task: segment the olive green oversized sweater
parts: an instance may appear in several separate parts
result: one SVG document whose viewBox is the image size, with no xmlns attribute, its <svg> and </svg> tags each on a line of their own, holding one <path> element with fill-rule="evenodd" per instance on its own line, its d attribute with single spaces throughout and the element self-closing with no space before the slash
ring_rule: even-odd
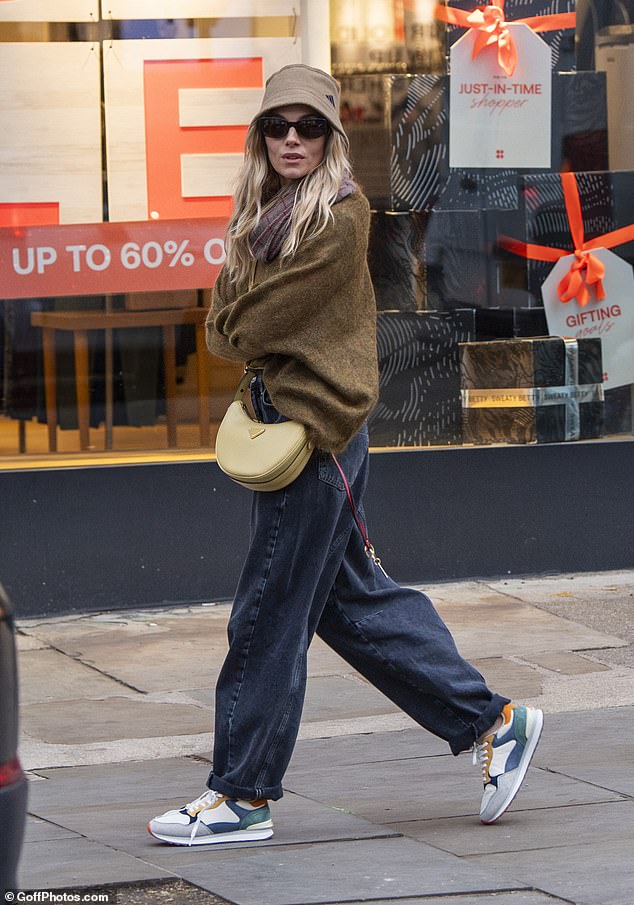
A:
<svg viewBox="0 0 634 905">
<path fill-rule="evenodd" d="M 369 203 L 359 190 L 333 206 L 333 219 L 319 236 L 304 241 L 293 258 L 280 265 L 279 259 L 267 264 L 258 263 L 252 288 L 232 282 L 225 267 L 220 273 L 213 291 L 211 307 L 206 321 L 208 349 L 215 354 L 264 368 L 263 379 L 275 408 L 283 415 L 306 425 L 310 438 L 318 448 L 340 453 L 364 422 L 375 403 L 378 392 L 375 300 L 366 259 L 369 227 Z"/>
</svg>

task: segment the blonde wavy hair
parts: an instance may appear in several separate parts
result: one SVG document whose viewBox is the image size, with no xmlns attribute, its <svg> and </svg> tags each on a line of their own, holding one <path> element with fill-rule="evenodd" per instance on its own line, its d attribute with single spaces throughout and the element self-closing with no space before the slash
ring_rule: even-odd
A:
<svg viewBox="0 0 634 905">
<path fill-rule="evenodd" d="M 256 119 L 251 122 L 246 137 L 244 162 L 238 175 L 234 195 L 234 212 L 229 222 L 226 240 L 226 265 L 234 281 L 249 279 L 254 271 L 256 262 L 249 244 L 250 234 L 259 222 L 268 205 L 281 187 L 280 178 L 269 162 L 265 140 Z M 282 246 L 279 258 L 283 261 L 293 256 L 302 241 L 323 232 L 332 216 L 331 206 L 335 201 L 343 179 L 351 176 L 347 138 L 332 128 L 327 138 L 322 162 L 298 183 L 289 234 Z"/>
</svg>

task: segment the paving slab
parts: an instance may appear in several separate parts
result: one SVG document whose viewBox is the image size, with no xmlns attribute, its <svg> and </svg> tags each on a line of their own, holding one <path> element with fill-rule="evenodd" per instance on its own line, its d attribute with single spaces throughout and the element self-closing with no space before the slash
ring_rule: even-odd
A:
<svg viewBox="0 0 634 905">
<path fill-rule="evenodd" d="M 634 836 L 629 834 L 620 840 L 604 842 L 598 837 L 591 844 L 560 847 L 502 854 L 472 856 L 465 860 L 477 867 L 486 867 L 494 871 L 501 881 L 504 877 L 510 882 L 521 880 L 545 892 L 559 896 L 576 905 L 631 905 L 634 901 Z"/>
<path fill-rule="evenodd" d="M 99 698 L 121 693 L 122 685 L 108 675 L 103 675 L 69 656 L 54 650 L 41 649 L 24 651 L 18 654 L 18 667 L 20 683 L 20 701 L 22 706 L 37 703 L 50 703 L 75 699 L 79 688 L 84 698 Z"/>
<path fill-rule="evenodd" d="M 146 610 L 104 612 L 40 619 L 17 619 L 17 630 L 57 647 L 64 643 L 68 648 L 74 640 L 80 646 L 82 642 L 111 637 L 136 637 L 143 638 L 167 633 L 173 636 L 180 633 L 193 637 L 198 632 L 215 633 L 218 625 L 223 632 L 230 610 L 230 605 L 212 605 L 203 604 L 192 606 L 180 606 L 168 609 L 158 608 Z M 80 653 L 80 647 L 76 647 L 74 653 Z"/>
<path fill-rule="evenodd" d="M 611 621 L 612 615 L 619 607 L 619 601 L 634 601 L 634 570 L 609 572 L 574 574 L 569 573 L 553 576 L 501 579 L 496 581 L 486 580 L 485 585 L 494 591 L 510 595 L 518 599 L 540 607 L 554 608 L 558 612 L 565 610 L 584 612 L 590 617 L 594 614 L 598 626 L 605 625 L 605 620 Z M 619 635 L 624 628 L 634 641 L 634 619 L 623 620 L 621 612 L 615 624 Z M 583 604 L 591 604 L 588 609 Z"/>
<path fill-rule="evenodd" d="M 88 803 L 92 805 L 107 806 L 129 802 L 151 802 L 160 797 L 178 802 L 193 800 L 204 791 L 210 765 L 187 756 L 169 759 L 127 763 L 45 769 L 38 772 L 48 780 L 35 783 L 29 786 L 29 809 L 36 813 L 44 810 L 62 809 L 86 806 L 88 792 L 90 796 Z"/>
<path fill-rule="evenodd" d="M 34 704 L 23 706 L 21 710 L 21 721 L 24 731 L 33 738 L 38 738 L 53 744 L 82 744 L 113 739 L 136 738 L 148 739 L 166 735 L 183 735 L 212 730 L 211 718 L 205 709 L 184 704 L 155 703 L 141 698 L 134 699 L 122 696 L 111 696 L 104 700 L 71 700 L 50 704 Z"/>
<path fill-rule="evenodd" d="M 634 644 L 630 643 L 626 647 L 616 648 L 602 648 L 594 650 L 588 650 L 586 653 L 596 661 L 604 664 L 609 667 L 620 666 L 625 666 L 634 670 Z"/>
<path fill-rule="evenodd" d="M 352 675 L 342 676 L 309 676 L 302 719 L 303 723 L 381 714 L 395 712 L 401 712 L 399 708 L 381 693 L 358 677 Z M 193 689 L 185 692 L 190 698 L 205 704 L 213 711 L 214 707 L 214 688 L 206 689 Z"/>
<path fill-rule="evenodd" d="M 459 817 L 446 819 L 412 821 L 388 824 L 390 827 L 410 837 L 460 856 L 511 852 L 542 848 L 564 848 L 570 845 L 592 844 L 597 838 L 606 843 L 618 842 L 625 837 L 634 838 L 634 802 L 629 799 L 605 803 L 518 811 L 510 810 L 499 823 L 484 827 L 474 827 L 472 819 Z"/>
<path fill-rule="evenodd" d="M 208 609 L 198 608 L 196 612 L 143 614 L 143 618 L 112 617 L 112 621 L 97 618 L 45 623 L 28 629 L 32 635 L 53 645 L 60 650 L 89 664 L 141 691 L 173 690 L 193 686 L 198 675 L 201 687 L 213 683 L 223 662 L 227 648 L 226 627 L 229 615 L 229 607 L 214 607 Z M 196 663 L 198 668 L 195 672 L 183 669 L 183 662 Z"/>
<path fill-rule="evenodd" d="M 505 656 L 523 656 L 533 651 L 571 651 L 603 647 L 619 647 L 626 644 L 620 637 L 593 629 L 542 610 L 508 595 L 484 589 L 476 597 L 472 588 L 455 586 L 451 591 L 444 589 L 439 592 L 434 602 L 440 614 L 450 629 L 463 656 L 470 659 L 499 656 L 503 650 Z"/>
<path fill-rule="evenodd" d="M 491 870 L 477 869 L 455 857 L 409 839 L 398 838 L 357 842 L 327 843 L 311 846 L 294 846 L 226 851 L 217 851 L 180 871 L 182 877 L 240 905 L 308 905 L 341 901 L 395 899 L 418 896 L 522 888 L 522 884 L 500 881 Z"/>
<path fill-rule="evenodd" d="M 34 650 L 46 649 L 48 646 L 45 642 L 37 638 L 16 630 L 15 635 L 16 650 L 19 652 Z"/>
<path fill-rule="evenodd" d="M 460 894 L 459 899 L 456 895 L 407 898 L 371 900 L 371 905 L 556 905 L 564 900 L 542 893 L 528 890 L 526 891 L 504 892 L 486 892 L 482 894 Z M 346 901 L 347 902 L 328 903 L 328 905 L 368 905 L 368 900 L 355 900 L 354 902 Z"/>
<path fill-rule="evenodd" d="M 291 791 L 314 798 L 334 807 L 339 807 L 373 822 L 389 825 L 406 821 L 459 816 L 472 817 L 475 826 L 480 829 L 478 818 L 482 786 L 479 772 L 472 766 L 470 755 L 455 758 L 443 757 L 394 761 L 356 766 L 340 766 L 335 770 L 295 773 L 286 777 L 285 786 Z M 620 800 L 622 795 L 560 774 L 532 768 L 527 775 L 520 794 L 513 803 L 512 811 L 523 811 L 548 807 L 558 807 Z"/>
<path fill-rule="evenodd" d="M 511 595 L 541 609 L 600 631 L 611 633 L 629 643 L 625 647 L 608 649 L 602 646 L 587 651 L 593 658 L 609 665 L 622 665 L 634 668 L 634 571 L 575 575 L 565 575 L 546 578 L 512 579 L 488 583 L 491 588 Z"/>
<path fill-rule="evenodd" d="M 140 881 L 174 876 L 171 872 L 96 842 L 74 836 L 75 837 L 29 842 L 23 846 L 18 876 L 20 889 L 58 889 L 75 886 L 95 886 L 111 882 L 115 877 L 118 882 Z"/>
<path fill-rule="evenodd" d="M 349 664 L 319 638 L 315 636 L 312 641 L 309 649 L 307 666 L 308 676 L 346 675 L 354 672 Z"/>
<path fill-rule="evenodd" d="M 514 700 L 523 700 L 529 697 L 534 697 L 541 694 L 543 682 L 542 674 L 532 666 L 524 663 L 518 663 L 505 657 L 492 657 L 481 659 L 476 659 L 471 662 L 481 672 L 490 688 Z"/>
<path fill-rule="evenodd" d="M 24 840 L 25 844 L 63 838 L 78 838 L 79 834 L 63 826 L 58 825 L 53 822 L 28 814 L 26 820 Z"/>
<path fill-rule="evenodd" d="M 634 774 L 632 752 L 634 748 L 634 707 L 620 707 L 611 709 L 552 715 L 548 716 L 543 735 L 534 757 L 533 764 L 618 793 L 634 796 Z"/>
<path fill-rule="evenodd" d="M 144 738 L 120 739 L 92 742 L 81 744 L 53 744 L 35 739 L 23 732 L 20 742 L 20 757 L 24 768 L 32 771 L 79 766 L 147 761 L 162 758 L 208 755 L 213 743 L 211 732 L 192 735 L 170 735 L 148 739 Z"/>
<path fill-rule="evenodd" d="M 419 727 L 391 732 L 370 732 L 332 738 L 301 740 L 296 745 L 286 777 L 292 776 L 295 772 L 334 771 L 342 766 L 358 765 L 446 755 L 453 760 L 447 743 Z"/>
<path fill-rule="evenodd" d="M 558 652 L 531 653 L 531 662 L 552 672 L 564 675 L 581 675 L 589 673 L 605 671 L 609 669 L 606 665 L 571 652 L 557 651 Z"/>
<path fill-rule="evenodd" d="M 133 802 L 118 805 L 88 806 L 55 810 L 32 808 L 34 812 L 59 826 L 167 869 L 174 869 L 178 866 L 193 864 L 201 858 L 201 851 L 209 852 L 216 849 L 171 845 L 163 843 L 150 836 L 147 830 L 148 821 L 156 815 L 183 804 L 185 800 L 157 799 L 153 801 Z M 353 840 L 395 837 L 400 834 L 390 828 L 383 827 L 301 796 L 288 794 L 274 805 L 275 835 L 263 842 L 222 844 L 222 850 L 254 848 Z"/>
<path fill-rule="evenodd" d="M 522 703 L 540 707 L 548 714 L 608 708 L 613 706 L 617 700 L 621 706 L 629 705 L 634 707 L 634 672 L 629 668 L 618 667 L 604 672 L 562 677 L 553 676 L 545 679 L 541 695 L 536 698 L 525 698 Z"/>
</svg>

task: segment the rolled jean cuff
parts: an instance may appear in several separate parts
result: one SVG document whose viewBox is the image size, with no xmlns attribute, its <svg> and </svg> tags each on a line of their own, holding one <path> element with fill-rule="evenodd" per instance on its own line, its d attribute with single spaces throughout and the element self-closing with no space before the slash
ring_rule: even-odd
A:
<svg viewBox="0 0 634 905">
<path fill-rule="evenodd" d="M 207 780 L 207 787 L 210 789 L 233 799 L 240 799 L 248 801 L 256 801 L 261 799 L 274 800 L 278 800 L 283 797 L 283 789 L 281 785 L 255 788 L 240 787 L 227 782 L 216 776 L 211 772 Z"/>
<path fill-rule="evenodd" d="M 495 693 L 486 708 L 474 722 L 469 726 L 465 727 L 464 731 L 448 741 L 453 754 L 457 755 L 471 748 L 476 741 L 492 726 L 500 715 L 504 706 L 510 702 L 510 700 Z"/>
</svg>

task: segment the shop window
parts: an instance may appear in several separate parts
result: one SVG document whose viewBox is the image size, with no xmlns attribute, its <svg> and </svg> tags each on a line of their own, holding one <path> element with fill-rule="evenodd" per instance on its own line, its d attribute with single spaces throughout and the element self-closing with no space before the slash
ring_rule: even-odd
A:
<svg viewBox="0 0 634 905">
<path fill-rule="evenodd" d="M 242 369 L 209 355 L 203 345 L 203 325 L 211 288 L 224 258 L 223 231 L 232 208 L 231 189 L 249 120 L 256 111 L 266 75 L 286 63 L 302 61 L 298 4 L 284 0 L 228 5 L 212 0 L 182 0 L 180 19 L 158 18 L 174 7 L 168 0 L 112 0 L 110 17 L 102 18 L 96 0 L 20 0 L 0 7 L 0 467 L 211 455 L 217 427 Z M 584 241 L 616 233 L 634 223 L 634 156 L 631 69 L 634 52 L 634 0 L 577 0 L 577 26 L 543 32 L 552 60 L 549 166 L 513 166 L 500 146 L 496 165 L 451 166 L 448 55 L 463 30 L 436 17 L 433 0 L 330 0 L 332 71 L 340 81 L 342 117 L 350 138 L 354 174 L 371 202 L 372 220 L 368 261 L 377 300 L 381 394 L 368 426 L 373 447 L 430 447 L 628 437 L 632 436 L 634 313 L 627 287 L 607 304 L 567 302 L 565 327 L 581 344 L 541 342 L 554 332 L 541 291 L 554 262 L 517 253 L 522 243 L 572 252 L 570 210 L 561 173 L 574 173 Z M 506 17 L 570 12 L 572 0 L 505 0 Z M 630 267 L 634 262 L 634 241 L 629 233 L 610 251 Z M 450 0 L 449 7 L 471 11 L 475 2 Z M 42 21 L 42 9 L 54 6 L 56 21 Z"/>
</svg>

